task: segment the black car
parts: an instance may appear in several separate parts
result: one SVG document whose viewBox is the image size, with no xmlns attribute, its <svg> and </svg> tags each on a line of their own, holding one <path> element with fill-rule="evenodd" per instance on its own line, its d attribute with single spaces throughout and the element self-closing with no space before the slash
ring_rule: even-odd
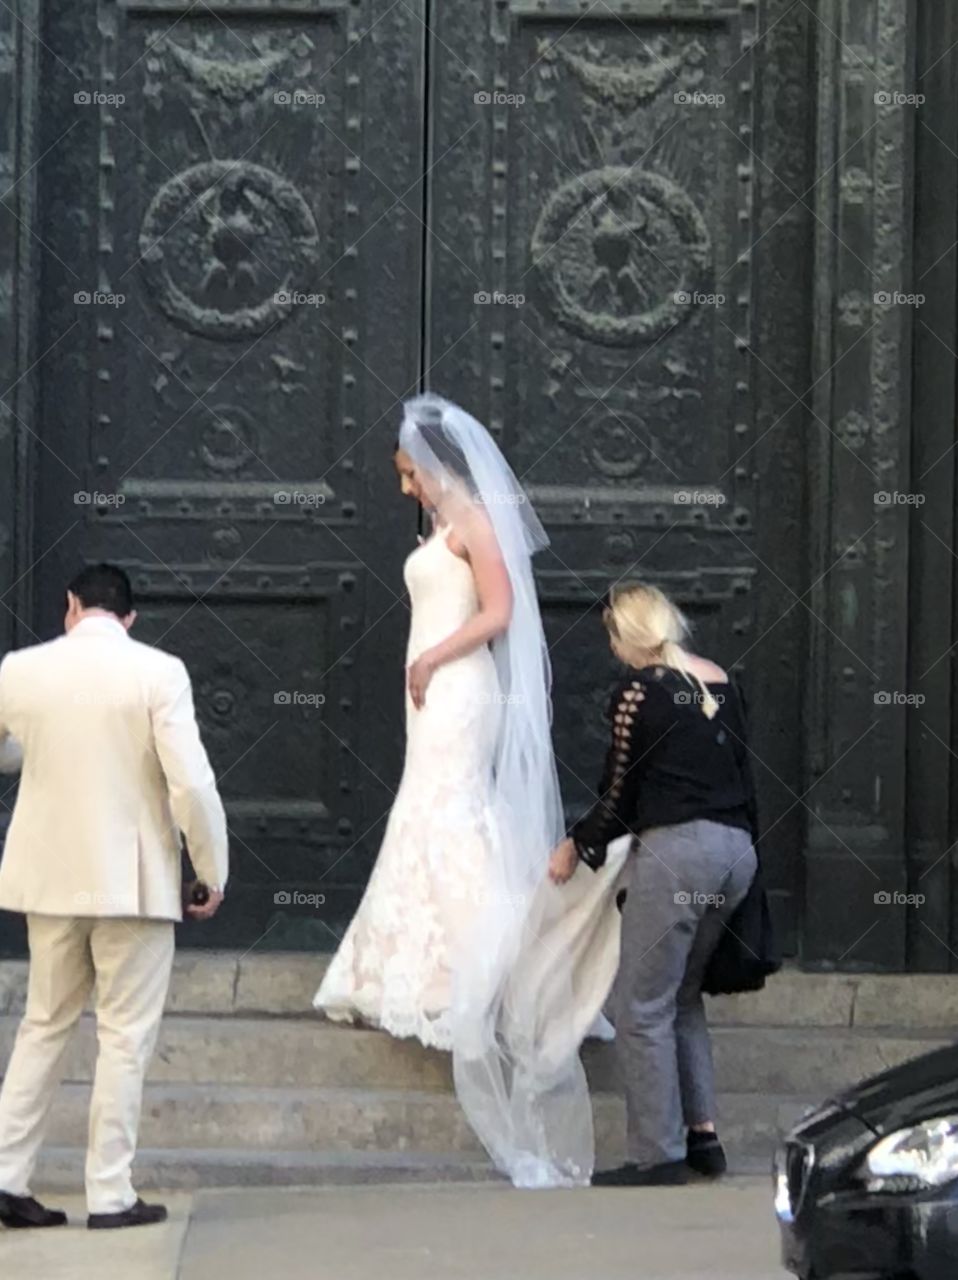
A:
<svg viewBox="0 0 958 1280">
<path fill-rule="evenodd" d="M 861 1083 L 804 1118 L 788 1136 L 775 1157 L 775 1210 L 780 1223 L 784 1266 L 804 1280 L 958 1280 L 958 1045 L 941 1049 Z"/>
</svg>

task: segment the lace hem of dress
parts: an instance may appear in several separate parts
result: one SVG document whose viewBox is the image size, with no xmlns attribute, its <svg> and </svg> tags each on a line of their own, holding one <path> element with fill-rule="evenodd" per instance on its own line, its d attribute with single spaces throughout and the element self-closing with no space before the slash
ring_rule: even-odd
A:
<svg viewBox="0 0 958 1280">
<path fill-rule="evenodd" d="M 318 996 L 314 1001 L 314 1007 L 325 1015 L 330 1021 L 343 1024 L 361 1025 L 386 1032 L 395 1038 L 404 1039 L 415 1038 L 426 1048 L 452 1052 L 452 1033 L 448 1011 L 433 1016 L 419 1011 L 402 1014 L 392 1011 L 383 1011 L 381 1004 L 371 1000 L 360 1002 L 353 998 L 339 1002 L 326 995 L 321 1002 Z"/>
</svg>

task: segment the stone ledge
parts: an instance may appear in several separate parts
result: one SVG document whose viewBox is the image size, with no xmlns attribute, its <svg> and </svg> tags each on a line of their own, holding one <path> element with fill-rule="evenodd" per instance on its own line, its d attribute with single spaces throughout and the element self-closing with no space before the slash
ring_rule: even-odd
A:
<svg viewBox="0 0 958 1280">
<path fill-rule="evenodd" d="M 958 974 L 928 974 L 882 975 L 809 973 L 791 967 L 770 979 L 763 992 L 706 999 L 709 1020 L 714 1026 L 874 1028 L 958 1031 Z M 260 953 L 180 951 L 175 959 L 167 1015 L 311 1015 L 313 998 L 331 958 L 327 954 L 291 952 Z M 26 961 L 0 961 L 0 1014 L 17 1014 L 23 1011 L 27 981 Z"/>
</svg>

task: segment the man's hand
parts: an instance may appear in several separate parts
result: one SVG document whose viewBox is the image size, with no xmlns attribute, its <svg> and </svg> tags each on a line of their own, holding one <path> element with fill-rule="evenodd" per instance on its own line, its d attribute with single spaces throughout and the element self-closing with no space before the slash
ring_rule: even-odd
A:
<svg viewBox="0 0 958 1280">
<path fill-rule="evenodd" d="M 560 885 L 564 884 L 571 879 L 577 868 L 579 859 L 574 842 L 571 837 L 567 837 L 557 845 L 550 858 L 549 871 L 550 877 L 555 884 Z"/>
<path fill-rule="evenodd" d="M 190 904 L 187 909 L 188 914 L 195 920 L 207 920 L 213 918 L 224 899 L 224 893 L 220 891 L 211 891 L 208 900 L 202 905 Z"/>
</svg>

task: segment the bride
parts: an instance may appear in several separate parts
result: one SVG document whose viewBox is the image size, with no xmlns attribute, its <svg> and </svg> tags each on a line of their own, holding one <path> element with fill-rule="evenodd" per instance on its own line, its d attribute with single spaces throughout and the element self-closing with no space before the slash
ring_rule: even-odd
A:
<svg viewBox="0 0 958 1280">
<path fill-rule="evenodd" d="M 601 1006 L 616 966 L 617 932 L 597 928 L 611 875 L 560 892 L 547 876 L 549 854 L 565 831 L 551 740 L 550 670 L 530 558 L 549 541 L 521 485 L 493 440 L 477 420 L 447 400 L 429 393 L 407 402 L 394 459 L 403 491 L 431 512 L 434 532 L 407 559 L 404 575 L 413 608 L 407 653 L 406 752 L 403 775 L 370 882 L 313 1003 L 332 1020 L 362 1022 L 452 1053 L 457 1094 L 467 1117 L 500 1169 L 521 1186 L 588 1184 L 593 1164 L 592 1110 L 577 1049 Z"/>
</svg>

